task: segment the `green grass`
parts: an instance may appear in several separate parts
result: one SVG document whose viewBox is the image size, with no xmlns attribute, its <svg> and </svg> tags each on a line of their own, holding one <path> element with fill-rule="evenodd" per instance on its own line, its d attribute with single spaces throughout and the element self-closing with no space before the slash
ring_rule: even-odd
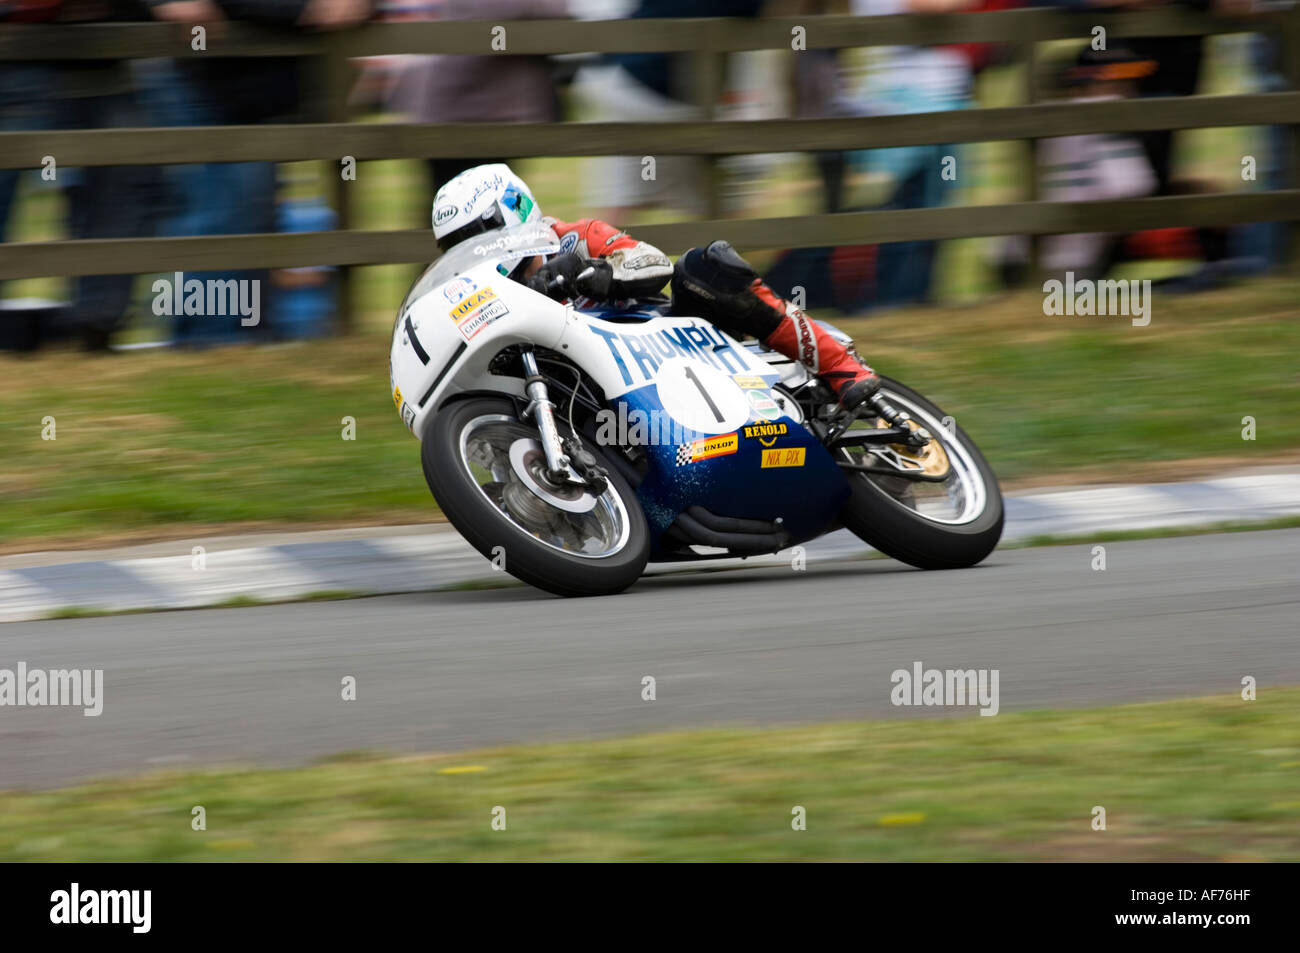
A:
<svg viewBox="0 0 1300 953">
<path fill-rule="evenodd" d="M 95 618 L 120 614 L 118 611 L 83 607 L 79 606 L 62 606 L 47 613 L 45 618 L 49 620 L 63 620 L 72 619 Z M 150 610 L 137 610 L 141 612 Z"/>
<path fill-rule="evenodd" d="M 43 616 L 47 620 L 94 618 L 120 615 L 188 611 L 192 608 L 213 609 L 230 609 L 253 608 L 285 603 L 336 601 L 373 597 L 376 593 L 347 590 L 321 590 L 283 598 L 269 599 L 246 595 L 235 595 L 207 605 L 183 608 L 150 608 L 102 609 L 77 606 L 65 606 L 51 610 Z M 491 588 L 489 585 L 476 588 Z"/>
<path fill-rule="evenodd" d="M 1043 474 L 1074 474 L 1081 480 L 1144 478 L 1179 479 L 1194 474 L 1295 460 L 1300 442 L 1300 326 L 1300 281 L 1293 276 L 1185 297 L 1154 292 L 1152 324 L 1133 328 L 1125 318 L 1046 317 L 1042 312 L 1042 295 L 1030 292 L 975 307 L 934 309 L 837 322 L 854 337 L 862 354 L 880 370 L 919 389 L 952 415 L 977 441 L 1003 480 L 1027 480 Z M 1255 417 L 1256 440 L 1242 440 L 1243 417 Z M 1186 466 L 1156 464 L 1192 459 Z"/>
<path fill-rule="evenodd" d="M 502 575 L 494 575 L 494 577 L 470 580 L 439 587 L 438 591 L 451 592 L 470 592 L 514 588 L 522 584 L 513 578 Z"/>
<path fill-rule="evenodd" d="M 220 529 L 425 521 L 438 515 L 420 472 L 417 444 L 396 417 L 387 388 L 388 327 L 377 319 L 347 338 L 276 347 L 185 353 L 158 350 L 89 357 L 55 349 L 29 358 L 0 357 L 0 444 L 6 451 L 0 478 L 0 543 L 10 549 L 49 542 L 169 537 L 191 540 Z M 1279 278 L 1192 297 L 1156 297 L 1151 326 L 1136 329 L 1121 319 L 1044 317 L 1039 294 L 1020 294 L 977 308 L 918 309 L 841 323 L 877 368 L 918 388 L 951 414 L 977 441 L 1003 480 L 1164 478 L 1293 460 L 1300 445 L 1300 321 L 1295 321 L 1300 279 Z M 1257 440 L 1241 440 L 1242 417 L 1257 420 Z M 42 440 L 42 419 L 55 417 L 56 440 Z M 342 440 L 344 416 L 356 419 L 356 440 Z"/>
<path fill-rule="evenodd" d="M 972 710 L 952 718 L 816 725 L 763 730 L 733 728 L 401 758 L 354 752 L 297 770 L 229 769 L 152 775 L 46 792 L 0 794 L 0 859 L 54 861 L 291 860 L 906 860 L 910 861 L 1107 860 L 1300 860 L 1300 747 L 1294 729 L 1300 717 L 1300 689 L 1264 687 L 1255 702 L 1225 697 L 1076 711 L 1047 711 L 980 717 Z M 207 830 L 192 831 L 190 813 L 197 804 L 206 809 Z M 1107 830 L 1091 830 L 1094 805 L 1106 808 Z M 791 830 L 792 808 L 806 810 L 807 830 Z M 506 810 L 506 831 L 490 830 L 491 811 Z"/>
</svg>

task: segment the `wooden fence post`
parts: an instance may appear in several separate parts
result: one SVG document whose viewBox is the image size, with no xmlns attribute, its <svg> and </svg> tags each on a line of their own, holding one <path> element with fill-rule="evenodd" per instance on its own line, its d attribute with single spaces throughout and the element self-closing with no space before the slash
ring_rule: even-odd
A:
<svg viewBox="0 0 1300 953">
<path fill-rule="evenodd" d="M 317 81 L 321 84 L 322 121 L 343 123 L 349 120 L 348 98 L 355 78 L 339 34 L 329 34 L 321 38 L 321 52 L 315 59 Z M 344 180 L 342 176 L 342 154 L 326 165 L 325 190 L 327 198 L 335 214 L 335 230 L 351 229 L 350 188 L 356 180 Z M 341 330 L 346 333 L 354 330 L 354 274 L 352 265 L 340 264 L 336 266 L 335 297 L 336 312 Z"/>
<path fill-rule="evenodd" d="M 701 112 L 700 120 L 712 120 L 716 118 L 722 93 L 726 60 L 725 55 L 714 49 L 694 50 L 691 57 L 691 74 L 694 85 L 695 98 Z M 714 154 L 702 157 L 702 167 L 700 175 L 700 186 L 704 193 L 706 217 L 710 219 L 722 218 L 720 157 Z"/>
<path fill-rule="evenodd" d="M 1018 57 L 1024 64 L 1023 96 L 1025 105 L 1032 105 L 1039 100 L 1039 84 L 1036 40 L 1032 37 L 1019 44 Z M 1028 150 L 1027 175 L 1025 200 L 1030 202 L 1040 200 L 1040 172 L 1038 164 L 1038 139 L 1025 139 Z M 1028 279 L 1038 286 L 1042 276 L 1041 252 L 1042 248 L 1040 235 L 1029 235 Z"/>
<path fill-rule="evenodd" d="M 1292 91 L 1300 91 L 1300 4 L 1287 11 L 1281 46 L 1281 54 L 1288 86 Z M 1292 189 L 1300 188 L 1300 117 L 1294 117 L 1288 133 L 1284 140 L 1290 148 L 1285 171 L 1287 185 Z M 1293 220 L 1288 231 L 1289 243 L 1288 258 L 1294 270 L 1300 270 L 1300 220 Z"/>
</svg>

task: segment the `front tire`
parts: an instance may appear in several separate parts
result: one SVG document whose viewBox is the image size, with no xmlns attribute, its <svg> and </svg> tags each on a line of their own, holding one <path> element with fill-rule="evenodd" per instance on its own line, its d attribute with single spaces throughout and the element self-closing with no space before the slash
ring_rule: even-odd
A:
<svg viewBox="0 0 1300 953">
<path fill-rule="evenodd" d="M 435 415 L 422 441 L 421 456 L 425 478 L 437 502 L 451 523 L 480 553 L 522 581 L 564 597 L 620 593 L 640 577 L 648 560 L 650 543 L 647 522 L 629 483 L 611 466 L 607 491 L 598 498 L 586 491 L 552 487 L 539 477 L 540 445 L 536 428 L 519 421 L 514 403 L 503 398 L 470 398 L 446 406 Z"/>
<path fill-rule="evenodd" d="M 949 569 L 973 566 L 988 556 L 1000 541 L 1004 522 L 1003 501 L 995 474 L 972 440 L 944 412 L 917 392 L 889 378 L 882 378 L 881 394 L 894 406 L 905 411 L 922 427 L 928 429 L 948 457 L 950 477 L 943 483 L 920 483 L 901 477 L 879 476 L 846 470 L 852 492 L 842 511 L 840 520 L 858 537 L 889 556 L 922 569 Z M 841 450 L 841 459 L 860 463 L 867 459 L 856 447 L 853 451 Z"/>
</svg>

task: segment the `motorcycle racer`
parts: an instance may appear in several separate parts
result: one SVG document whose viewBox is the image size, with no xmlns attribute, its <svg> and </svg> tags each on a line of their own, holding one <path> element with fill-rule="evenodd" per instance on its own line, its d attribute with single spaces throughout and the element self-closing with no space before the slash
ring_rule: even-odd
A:
<svg viewBox="0 0 1300 953">
<path fill-rule="evenodd" d="M 850 411 L 871 397 L 880 387 L 880 380 L 870 368 L 860 363 L 843 345 L 791 303 L 778 296 L 727 241 L 714 241 L 702 249 L 692 247 L 673 264 L 662 251 L 596 218 L 567 222 L 544 216 L 529 187 L 504 163 L 474 166 L 451 179 L 437 191 L 433 205 L 433 227 L 439 247 L 444 252 L 466 240 L 510 226 L 533 222 L 548 225 L 560 239 L 562 251 L 547 258 L 536 254 L 500 267 L 503 272 L 537 291 L 562 300 L 579 296 L 600 302 L 642 298 L 656 294 L 670 280 L 675 313 L 703 317 L 738 339 L 753 335 L 766 346 L 802 364 L 832 390 L 843 408 Z"/>
</svg>

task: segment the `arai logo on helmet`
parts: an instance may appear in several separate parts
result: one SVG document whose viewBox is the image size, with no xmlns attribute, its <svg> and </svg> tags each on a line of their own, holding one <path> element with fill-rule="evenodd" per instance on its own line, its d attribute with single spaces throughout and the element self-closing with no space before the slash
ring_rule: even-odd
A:
<svg viewBox="0 0 1300 953">
<path fill-rule="evenodd" d="M 451 205 L 447 205 L 436 209 L 434 215 L 434 223 L 435 227 L 442 225 L 456 216 L 458 211 L 456 207 Z"/>
</svg>

